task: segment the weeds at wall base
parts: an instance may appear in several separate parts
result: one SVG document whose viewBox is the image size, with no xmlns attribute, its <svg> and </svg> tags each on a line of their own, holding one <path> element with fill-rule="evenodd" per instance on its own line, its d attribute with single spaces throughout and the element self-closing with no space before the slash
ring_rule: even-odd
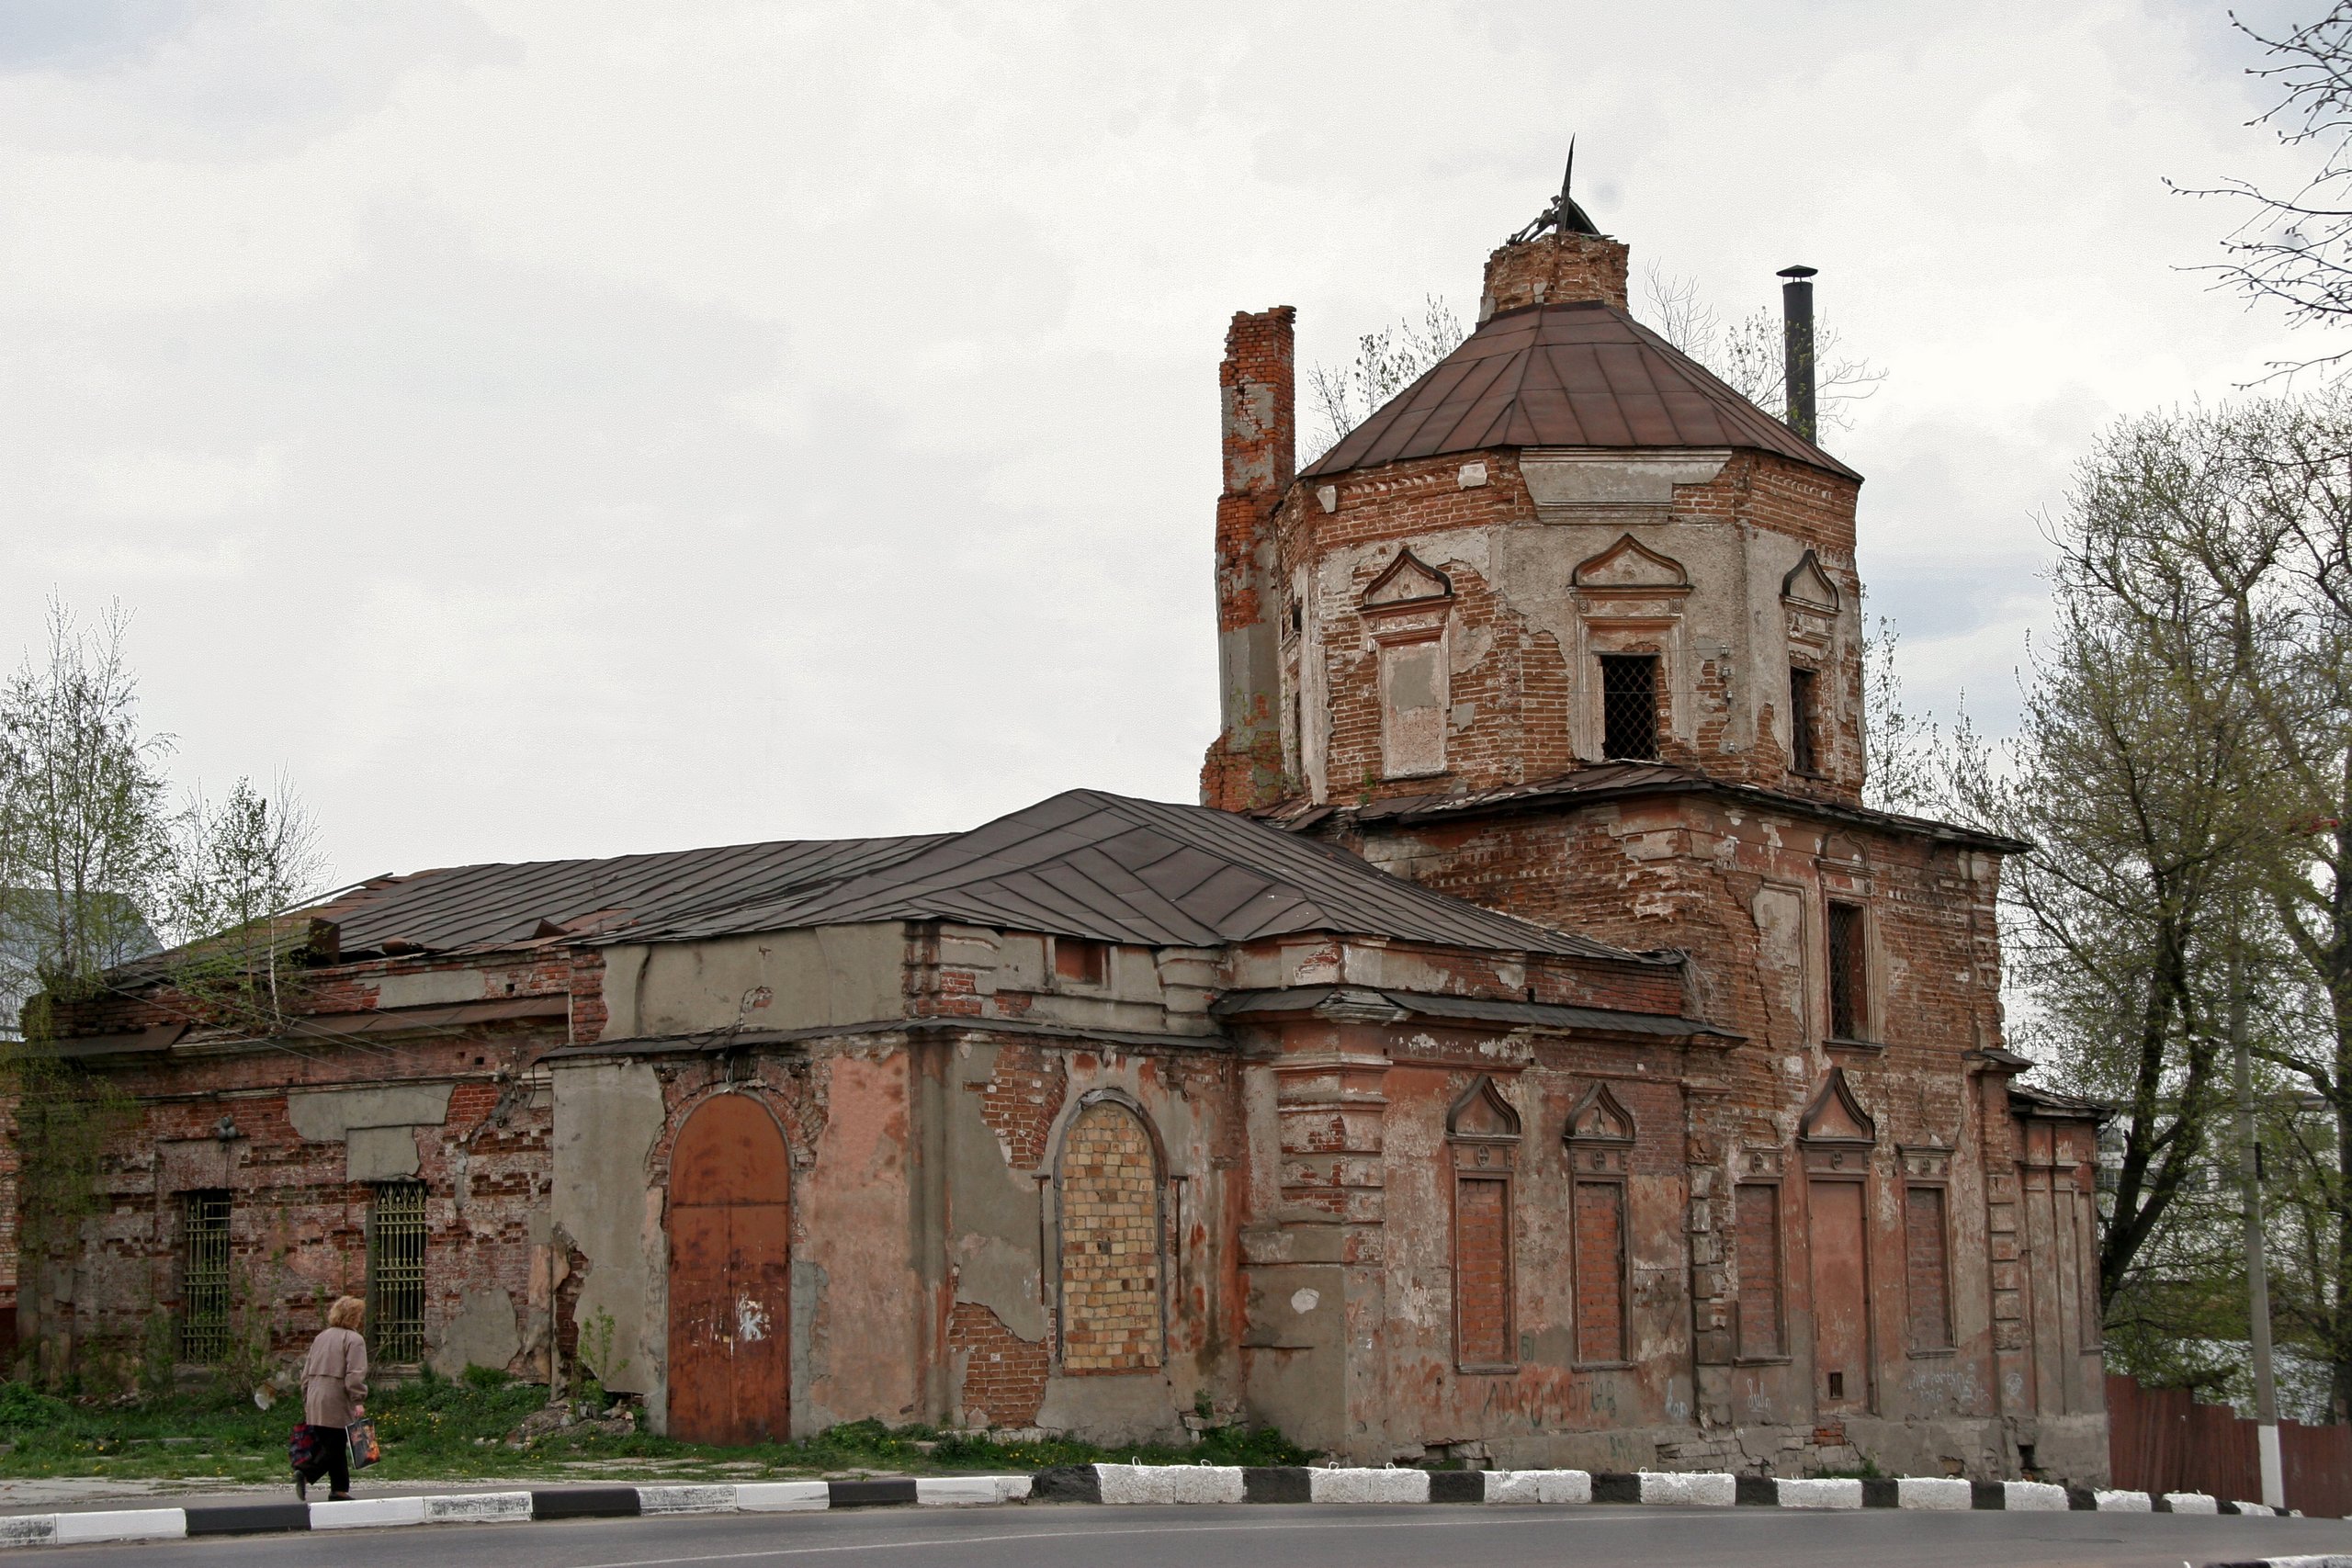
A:
<svg viewBox="0 0 2352 1568">
<path fill-rule="evenodd" d="M 983 1435 L 865 1421 L 844 1424 L 797 1442 L 726 1449 L 682 1443 L 644 1432 L 561 1434 L 516 1449 L 507 1439 L 547 1403 L 547 1389 L 473 1367 L 455 1382 L 430 1374 L 377 1390 L 368 1401 L 386 1452 L 379 1478 L 388 1483 L 428 1479 L 580 1478 L 615 1461 L 684 1478 L 699 1472 L 741 1479 L 851 1471 L 999 1472 L 1092 1462 L 1301 1464 L 1315 1457 L 1272 1429 L 1221 1428 L 1190 1447 L 1140 1446 L 1110 1450 L 1077 1440 L 996 1443 Z M 58 1398 L 21 1382 L 0 1385 L 0 1479 L 87 1477 L 251 1483 L 283 1480 L 288 1430 L 300 1417 L 300 1401 L 284 1401 L 264 1413 L 242 1391 L 228 1387 L 112 1397 Z"/>
</svg>

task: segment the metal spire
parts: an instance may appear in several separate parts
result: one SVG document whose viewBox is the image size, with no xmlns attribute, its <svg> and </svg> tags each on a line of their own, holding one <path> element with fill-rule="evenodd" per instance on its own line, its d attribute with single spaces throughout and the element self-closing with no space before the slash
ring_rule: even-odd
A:
<svg viewBox="0 0 2352 1568">
<path fill-rule="evenodd" d="M 1573 233 L 1598 237 L 1600 231 L 1571 195 L 1576 139 L 1572 136 L 1559 194 L 1536 218 L 1509 239 L 1508 243 L 1526 243 L 1547 231 L 1559 235 Z"/>
</svg>

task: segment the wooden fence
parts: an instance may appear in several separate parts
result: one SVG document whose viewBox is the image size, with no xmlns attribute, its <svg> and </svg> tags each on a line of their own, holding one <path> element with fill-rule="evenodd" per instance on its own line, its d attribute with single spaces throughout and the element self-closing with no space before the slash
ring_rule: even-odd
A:
<svg viewBox="0 0 2352 1568">
<path fill-rule="evenodd" d="M 2156 1492 L 2202 1492 L 2226 1501 L 2261 1501 L 2256 1422 L 2238 1417 L 2230 1406 L 2197 1404 L 2187 1390 L 2145 1390 L 2129 1376 L 2110 1374 L 2106 1378 L 2112 1484 L 2119 1488 Z M 2352 1517 L 2352 1426 L 2309 1427 L 2282 1420 L 2279 1428 L 2286 1506 L 2312 1516 Z"/>
</svg>

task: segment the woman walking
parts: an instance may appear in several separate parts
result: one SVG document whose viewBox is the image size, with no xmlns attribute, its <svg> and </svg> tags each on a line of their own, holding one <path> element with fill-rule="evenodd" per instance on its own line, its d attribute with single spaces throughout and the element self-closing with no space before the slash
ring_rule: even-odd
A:
<svg viewBox="0 0 2352 1568">
<path fill-rule="evenodd" d="M 368 1361 L 366 1344 L 358 1331 L 364 1322 L 365 1302 L 355 1296 L 337 1298 L 328 1312 L 328 1326 L 318 1335 L 308 1353 L 303 1372 L 304 1420 L 311 1429 L 316 1454 L 308 1469 L 296 1469 L 295 1483 L 298 1497 L 307 1498 L 307 1486 L 323 1474 L 331 1480 L 330 1500 L 346 1500 L 350 1494 L 346 1427 L 364 1414 Z"/>
</svg>

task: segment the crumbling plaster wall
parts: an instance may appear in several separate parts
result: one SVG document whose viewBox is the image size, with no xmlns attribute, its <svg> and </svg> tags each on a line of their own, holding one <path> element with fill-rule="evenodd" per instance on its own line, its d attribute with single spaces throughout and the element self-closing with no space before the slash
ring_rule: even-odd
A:
<svg viewBox="0 0 2352 1568">
<path fill-rule="evenodd" d="M 1738 1362 L 1707 1298 L 1694 1300 L 1699 1371 L 1688 1432 L 1659 1446 L 1665 1459 L 1826 1465 L 1846 1451 L 1981 1474 L 2013 1473 L 2039 1411 L 2069 1417 L 2088 1397 L 2077 1351 L 2064 1378 L 2012 1376 L 2013 1353 L 2064 1340 L 2063 1306 L 2015 1305 L 2014 1271 L 2038 1258 L 2049 1273 L 2081 1272 L 2080 1258 L 2013 1220 L 2004 1191 L 2017 1185 L 1983 1107 L 2003 1104 L 1964 1053 L 2000 1043 L 1993 857 L 1906 833 L 1838 827 L 1686 797 L 1666 797 L 1432 829 L 1383 828 L 1360 840 L 1373 863 L 1444 890 L 1636 948 L 1671 942 L 1688 951 L 1696 1010 L 1746 1041 L 1699 1075 L 1687 1129 L 1693 1284 L 1727 1310 L 1739 1292 L 1729 1200 L 1749 1153 L 1772 1150 L 1782 1163 L 1783 1293 L 1790 1354 L 1784 1362 Z M 1873 1407 L 1844 1421 L 1816 1416 L 1804 1190 L 1796 1145 L 1798 1117 L 1836 1066 L 1878 1122 L 1870 1191 Z M 1907 1150 L 1947 1182 L 1953 1348 L 1919 1353 L 1908 1341 L 1902 1237 Z M 1857 1050 L 1825 1041 L 1823 891 L 1863 901 L 1871 912 L 1875 1045 Z M 2086 1447 L 2073 1454 L 2077 1477 L 2099 1474 Z"/>
<path fill-rule="evenodd" d="M 367 1293 L 367 1222 L 375 1182 L 411 1179 L 424 1184 L 428 1271 L 424 1310 L 426 1356 L 447 1371 L 471 1362 L 540 1376 L 550 1324 L 546 1289 L 549 1092 L 531 1063 L 560 1038 L 528 1026 L 492 1026 L 458 1034 L 401 1041 L 400 1078 L 388 1080 L 380 1055 L 329 1047 L 295 1058 L 264 1046 L 211 1051 L 113 1068 L 114 1081 L 138 1103 L 137 1118 L 108 1139 L 101 1174 L 102 1212 L 85 1224 L 78 1258 L 49 1280 L 42 1334 L 59 1359 L 76 1352 L 94 1375 L 130 1377 L 142 1355 L 173 1355 L 183 1301 L 183 1195 L 209 1189 L 230 1193 L 231 1313 L 236 1359 L 270 1371 L 299 1358 L 335 1295 Z"/>
<path fill-rule="evenodd" d="M 578 1332 L 586 1325 L 594 1370 L 608 1391 L 646 1394 L 652 1408 L 661 1408 L 667 1292 L 661 1192 L 653 1184 L 650 1158 L 666 1122 L 662 1084 L 652 1066 L 632 1062 L 566 1063 L 553 1071 L 552 1234 L 566 1258 L 566 1273 L 579 1277 L 568 1326 L 571 1354 L 578 1356 Z"/>
<path fill-rule="evenodd" d="M 1439 948 L 1377 938 L 1328 936 L 1318 934 L 1244 944 L 1230 950 L 1224 967 L 1233 990 L 1343 986 L 1389 988 L 1424 994 L 1492 997 L 1665 1014 L 1679 1013 L 1685 998 L 1680 965 Z"/>
<path fill-rule="evenodd" d="M 1402 1041 L 1383 1089 L 1388 1101 L 1383 1158 L 1387 1201 L 1387 1385 L 1380 1398 L 1389 1457 L 1415 1457 L 1415 1448 L 1474 1441 L 1515 1461 L 1620 1469 L 1654 1461 L 1646 1450 L 1657 1429 L 1693 1421 L 1683 1156 L 1684 1109 L 1679 1051 L 1543 1043 L 1504 1087 L 1522 1118 L 1513 1173 L 1515 1371 L 1501 1374 L 1456 1371 L 1447 1112 L 1491 1062 L 1476 1039 L 1420 1033 Z M 1571 1108 L 1597 1084 L 1606 1082 L 1634 1118 L 1637 1132 L 1625 1189 L 1625 1353 L 1620 1365 L 1580 1365 L 1577 1344 L 1577 1280 L 1571 1234 L 1570 1158 L 1562 1139 Z"/>
<path fill-rule="evenodd" d="M 906 939 L 899 922 L 881 922 L 647 944 L 619 944 L 606 950 L 605 1040 L 661 1036 L 736 1027 L 779 1031 L 860 1023 L 899 1017 L 905 1012 Z"/>
<path fill-rule="evenodd" d="M 1175 1438 L 1199 1397 L 1229 1403 L 1238 1392 L 1224 1354 L 1230 1344 L 1230 1252 L 1225 1242 L 1226 1173 L 1235 1163 L 1234 1073 L 1224 1049 L 1172 1043 L 1168 1049 L 1062 1041 L 990 1040 L 979 1034 L 956 1042 L 946 1104 L 951 1179 L 947 1241 L 956 1293 L 950 1347 L 958 1425 L 1066 1430 L 1112 1443 Z M 1059 1156 L 1069 1123 L 1086 1104 L 1107 1098 L 1132 1108 L 1145 1122 L 1156 1144 L 1163 1347 L 1160 1367 L 1137 1373 L 1080 1373 L 1062 1371 L 1057 1344 L 1063 1247 Z"/>
<path fill-rule="evenodd" d="M 1546 778 L 1602 757 L 1594 651 L 1656 650 L 1665 660 L 1664 756 L 1751 782 L 1789 786 L 1788 682 L 1792 659 L 1822 667 L 1816 721 L 1821 780 L 1794 783 L 1845 799 L 1858 795 L 1861 773 L 1860 592 L 1853 560 L 1853 483 L 1787 460 L 1758 453 L 1675 454 L 1674 472 L 1697 482 L 1610 484 L 1589 455 L 1497 452 L 1385 466 L 1291 491 L 1279 519 L 1287 600 L 1300 612 L 1282 618 L 1286 756 L 1316 801 L 1427 792 L 1427 781 L 1383 779 L 1376 631 L 1361 610 L 1364 592 L 1404 548 L 1451 578 L 1446 788 L 1475 789 Z M 1573 581 L 1578 565 L 1604 557 L 1627 536 L 1687 575 L 1687 592 L 1614 592 Z M 1821 615 L 1783 598 L 1783 581 L 1811 548 L 1838 603 Z M 1667 454 L 1626 453 L 1619 466 L 1641 470 Z M 1670 577 L 1643 562 L 1631 578 Z"/>
</svg>

